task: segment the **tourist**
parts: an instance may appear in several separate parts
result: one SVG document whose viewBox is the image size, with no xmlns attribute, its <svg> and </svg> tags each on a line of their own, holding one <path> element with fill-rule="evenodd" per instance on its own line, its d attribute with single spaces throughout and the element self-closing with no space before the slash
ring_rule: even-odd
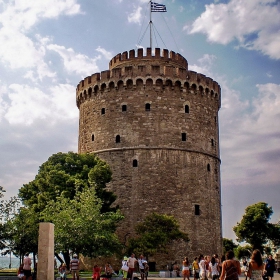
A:
<svg viewBox="0 0 280 280">
<path fill-rule="evenodd" d="M 204 257 L 202 256 L 204 255 L 200 255 L 199 258 L 200 262 L 199 260 L 199 273 L 200 279 L 204 280 L 205 279 L 207 278 L 206 271 L 206 261 Z"/>
<path fill-rule="evenodd" d="M 19 266 L 17 274 L 18 278 L 20 278 L 20 279 L 24 277 L 23 264 L 23 263 Z"/>
<path fill-rule="evenodd" d="M 135 255 L 133 252 L 130 257 L 128 259 L 128 266 L 129 268 L 128 273 L 128 277 L 129 279 L 133 279 L 133 274 L 135 269 L 135 265 L 137 262 L 137 258 L 136 260 Z"/>
<path fill-rule="evenodd" d="M 173 265 L 173 272 L 175 275 L 175 277 L 180 277 L 180 268 L 176 260 Z"/>
<path fill-rule="evenodd" d="M 198 280 L 199 278 L 199 268 L 198 259 L 199 258 L 195 257 L 193 262 L 192 265 L 194 280 Z"/>
<path fill-rule="evenodd" d="M 100 280 L 101 269 L 98 265 L 94 265 L 93 269 L 93 273 L 92 278 L 94 280 Z"/>
<path fill-rule="evenodd" d="M 217 258 L 215 258 L 215 254 L 211 259 L 210 263 L 209 264 L 209 271 L 211 274 L 212 280 L 217 280 L 219 277 L 219 265 L 217 261 Z"/>
<path fill-rule="evenodd" d="M 273 259 L 271 254 L 270 254 L 266 261 L 265 269 L 266 271 L 266 275 L 270 278 L 268 279 L 272 280 L 274 276 L 274 272 L 276 269 L 276 264 L 274 259 Z"/>
<path fill-rule="evenodd" d="M 70 262 L 70 268 L 72 275 L 72 279 L 75 280 L 75 276 L 77 280 L 79 280 L 79 261 L 76 253 L 75 255 L 74 253 L 73 258 Z"/>
<path fill-rule="evenodd" d="M 262 280 L 265 266 L 262 259 L 262 256 L 259 250 L 254 250 L 251 257 L 247 274 L 250 280 Z"/>
<path fill-rule="evenodd" d="M 238 280 L 241 273 L 240 262 L 236 260 L 234 260 L 234 255 L 233 251 L 228 251 L 226 254 L 226 259 L 222 264 L 222 270 L 220 278 L 220 280 Z"/>
<path fill-rule="evenodd" d="M 128 270 L 129 270 L 128 263 L 128 259 L 125 255 L 122 262 L 122 266 L 121 268 L 123 275 L 123 280 L 127 280 Z"/>
<path fill-rule="evenodd" d="M 29 253 L 26 253 L 23 261 L 23 269 L 24 275 L 23 279 L 26 280 L 30 280 L 32 278 L 31 275 L 31 266 L 32 262 L 30 256 L 29 258 Z"/>
<path fill-rule="evenodd" d="M 185 257 L 182 263 L 182 272 L 183 280 L 186 280 L 186 278 L 189 280 L 190 274 L 189 265 L 190 265 L 189 261 L 187 257 Z"/>
<path fill-rule="evenodd" d="M 62 280 L 66 280 L 67 276 L 66 277 L 67 273 L 67 268 L 65 263 L 63 263 L 59 268 L 60 279 Z"/>
<path fill-rule="evenodd" d="M 139 273 L 140 271 L 141 280 L 144 280 L 145 276 L 145 267 L 144 262 L 145 264 L 146 260 L 144 260 L 143 255 L 140 255 L 139 260 L 138 258 Z"/>
</svg>

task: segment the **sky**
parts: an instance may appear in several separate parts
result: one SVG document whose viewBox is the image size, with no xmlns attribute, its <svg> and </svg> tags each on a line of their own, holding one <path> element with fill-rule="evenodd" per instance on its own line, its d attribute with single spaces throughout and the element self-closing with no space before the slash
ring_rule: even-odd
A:
<svg viewBox="0 0 280 280">
<path fill-rule="evenodd" d="M 0 0 L 0 184 L 6 191 L 6 199 L 17 194 L 22 186 L 34 179 L 40 165 L 48 159 L 52 154 L 78 150 L 78 122 L 79 114 L 76 104 L 76 86 L 83 78 L 108 69 L 110 59 L 117 54 L 139 47 L 149 47 L 149 31 L 146 31 L 149 23 L 149 0 Z M 224 238 L 237 239 L 232 229 L 242 218 L 246 207 L 261 201 L 267 203 L 274 211 L 270 222 L 280 221 L 280 18 L 280 2 L 276 0 L 212 0 L 160 0 L 156 2 L 167 6 L 167 13 L 152 13 L 153 29 L 153 47 L 165 48 L 182 54 L 188 61 L 189 69 L 211 77 L 219 83 L 222 89 L 221 108 L 219 112 L 223 233 Z"/>
</svg>

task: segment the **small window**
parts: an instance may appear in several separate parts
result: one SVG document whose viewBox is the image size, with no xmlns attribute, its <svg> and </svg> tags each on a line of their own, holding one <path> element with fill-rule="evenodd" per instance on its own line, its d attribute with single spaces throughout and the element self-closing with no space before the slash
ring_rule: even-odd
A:
<svg viewBox="0 0 280 280">
<path fill-rule="evenodd" d="M 182 141 L 186 141 L 187 140 L 187 136 L 186 133 L 182 133 L 181 135 L 182 137 Z"/>
<path fill-rule="evenodd" d="M 120 135 L 117 135 L 116 138 L 116 143 L 120 143 Z"/>
<path fill-rule="evenodd" d="M 145 105 L 145 109 L 146 111 L 150 111 L 150 103 L 146 103 Z"/>
<path fill-rule="evenodd" d="M 138 167 L 138 162 L 135 158 L 133 161 L 133 167 Z"/>
<path fill-rule="evenodd" d="M 185 113 L 189 114 L 189 105 L 185 105 Z"/>
<path fill-rule="evenodd" d="M 215 146 L 215 144 L 214 139 L 211 139 L 211 145 L 214 146 Z"/>
<path fill-rule="evenodd" d="M 102 108 L 101 110 L 101 114 L 104 115 L 105 113 L 105 108 Z"/>
<path fill-rule="evenodd" d="M 122 112 L 128 111 L 127 110 L 127 105 L 122 105 Z"/>
<path fill-rule="evenodd" d="M 207 165 L 207 171 L 210 172 L 211 170 L 209 162 Z"/>
<path fill-rule="evenodd" d="M 195 208 L 195 215 L 200 215 L 200 205 L 197 205 L 196 203 Z"/>
<path fill-rule="evenodd" d="M 91 137 L 92 141 L 94 141 L 94 135 L 93 133 Z"/>
</svg>

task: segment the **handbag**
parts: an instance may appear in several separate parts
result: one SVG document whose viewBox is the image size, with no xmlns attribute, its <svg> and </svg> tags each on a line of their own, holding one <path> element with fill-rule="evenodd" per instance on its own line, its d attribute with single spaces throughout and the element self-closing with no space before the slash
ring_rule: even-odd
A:
<svg viewBox="0 0 280 280">
<path fill-rule="evenodd" d="M 127 267 L 127 262 L 124 262 L 121 268 L 121 270 L 126 271 L 130 270 L 129 269 L 128 265 Z"/>
</svg>

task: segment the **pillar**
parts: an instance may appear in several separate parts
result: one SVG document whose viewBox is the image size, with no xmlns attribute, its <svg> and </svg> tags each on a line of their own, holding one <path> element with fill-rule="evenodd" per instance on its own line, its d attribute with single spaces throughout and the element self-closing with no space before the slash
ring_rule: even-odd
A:
<svg viewBox="0 0 280 280">
<path fill-rule="evenodd" d="M 37 279 L 44 280 L 53 280 L 54 278 L 54 224 L 45 222 L 43 222 L 39 224 L 39 231 L 38 250 L 38 254 L 37 275 Z"/>
</svg>

